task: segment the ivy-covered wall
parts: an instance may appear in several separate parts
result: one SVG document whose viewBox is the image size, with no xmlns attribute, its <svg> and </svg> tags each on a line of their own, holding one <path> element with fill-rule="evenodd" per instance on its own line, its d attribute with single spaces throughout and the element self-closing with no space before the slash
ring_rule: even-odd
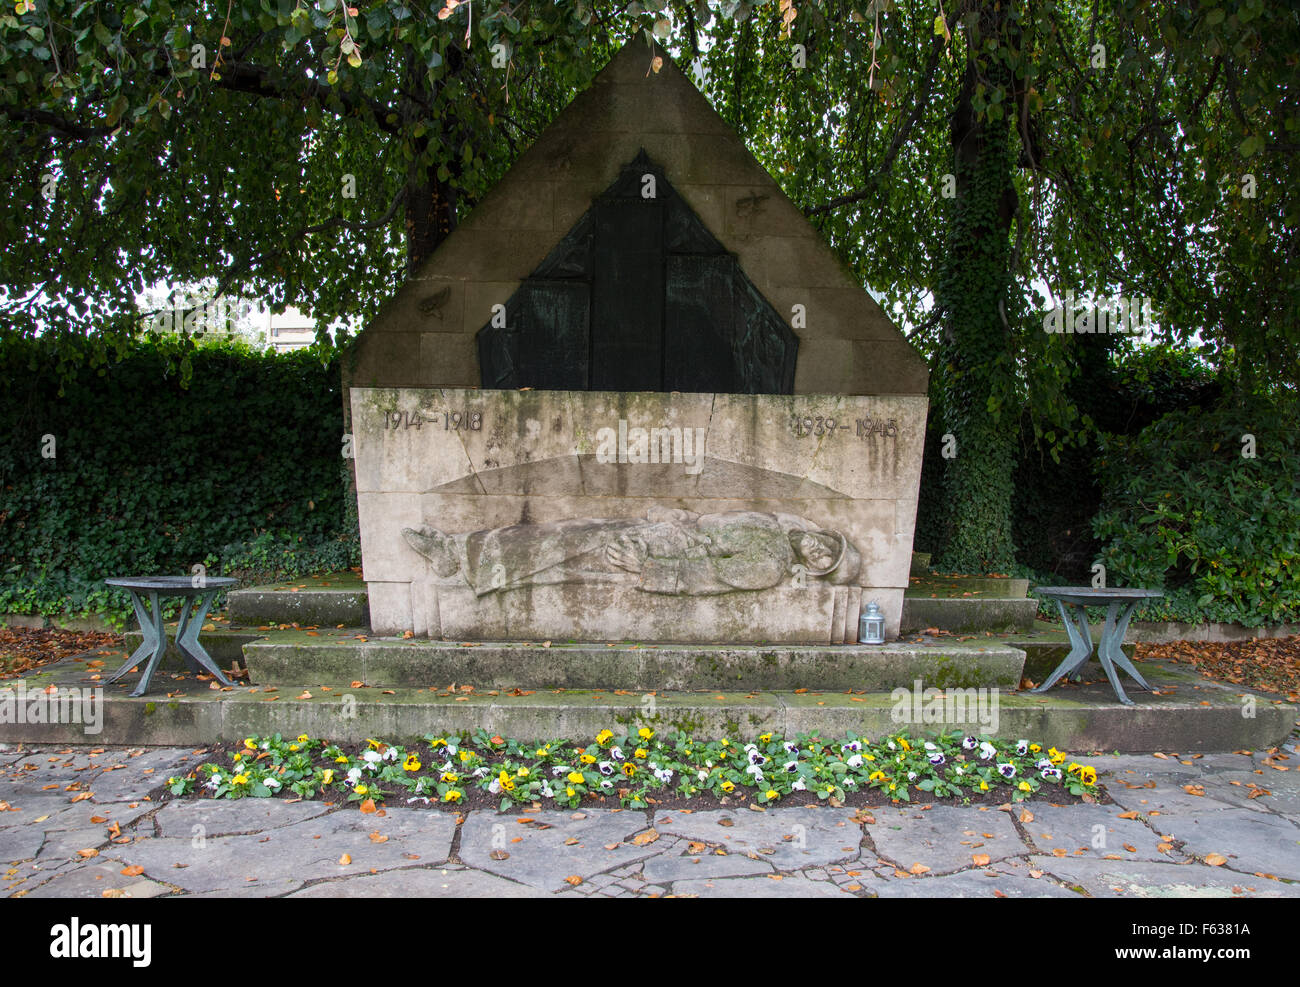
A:
<svg viewBox="0 0 1300 987">
<path fill-rule="evenodd" d="M 178 362 L 175 342 L 143 343 L 95 368 L 85 358 L 66 380 L 41 340 L 6 341 L 0 348 L 0 612 L 123 616 L 130 610 L 127 594 L 106 588 L 101 580 L 114 575 L 187 574 L 199 563 L 212 575 L 286 576 L 359 564 L 354 510 L 347 494 L 348 462 L 342 456 L 343 421 L 338 366 L 306 351 L 277 355 L 231 345 L 188 349 Z M 182 387 L 181 363 L 192 375 Z"/>
</svg>

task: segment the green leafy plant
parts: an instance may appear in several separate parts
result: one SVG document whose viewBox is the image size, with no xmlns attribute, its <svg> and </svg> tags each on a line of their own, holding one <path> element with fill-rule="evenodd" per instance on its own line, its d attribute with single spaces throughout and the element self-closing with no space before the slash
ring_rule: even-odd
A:
<svg viewBox="0 0 1300 987">
<path fill-rule="evenodd" d="M 1238 621 L 1248 626 L 1300 619 L 1300 444 L 1293 415 L 1274 403 L 1255 400 L 1208 410 L 1194 408 L 1166 415 L 1134 437 L 1117 437 L 1104 442 L 1098 468 L 1103 488 L 1103 506 L 1094 523 L 1110 585 L 1164 587 L 1170 597 L 1146 608 L 1144 616 L 1186 617 L 1190 612 L 1209 619 Z"/>
</svg>

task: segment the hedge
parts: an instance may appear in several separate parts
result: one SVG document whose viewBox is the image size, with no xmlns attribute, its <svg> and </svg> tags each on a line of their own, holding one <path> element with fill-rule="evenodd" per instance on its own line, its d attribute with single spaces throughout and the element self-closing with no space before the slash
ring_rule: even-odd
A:
<svg viewBox="0 0 1300 987">
<path fill-rule="evenodd" d="M 101 582 L 113 575 L 187 574 L 200 564 L 213 576 L 230 571 L 289 576 L 359 564 L 359 548 L 341 439 L 343 430 L 340 377 L 337 362 L 308 350 L 276 355 L 230 343 L 196 348 L 171 340 L 139 343 L 119 358 L 93 368 L 87 359 L 71 372 L 49 356 L 53 348 L 40 339 L 0 343 L 0 612 L 78 615 L 97 612 L 119 619 L 129 614 L 129 597 Z M 183 383 L 176 350 L 180 344 L 190 377 Z"/>
</svg>

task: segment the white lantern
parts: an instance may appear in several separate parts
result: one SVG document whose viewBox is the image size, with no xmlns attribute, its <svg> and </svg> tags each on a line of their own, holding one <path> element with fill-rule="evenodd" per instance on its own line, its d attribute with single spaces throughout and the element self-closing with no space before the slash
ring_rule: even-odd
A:
<svg viewBox="0 0 1300 987">
<path fill-rule="evenodd" d="M 859 643 L 868 644 L 884 644 L 884 617 L 875 601 L 871 601 L 866 610 L 862 612 L 860 619 L 860 626 Z"/>
</svg>

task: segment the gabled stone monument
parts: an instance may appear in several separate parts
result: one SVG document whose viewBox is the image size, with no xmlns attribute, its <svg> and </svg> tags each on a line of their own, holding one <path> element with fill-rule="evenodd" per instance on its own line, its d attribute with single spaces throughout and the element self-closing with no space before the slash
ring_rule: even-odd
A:
<svg viewBox="0 0 1300 987">
<path fill-rule="evenodd" d="M 856 641 L 859 610 L 874 598 L 896 636 L 908 574 L 926 418 L 927 369 L 921 358 L 689 80 L 668 59 L 655 75 L 644 43 L 630 42 L 539 138 L 362 333 L 348 375 L 364 568 L 374 633 L 447 639 L 835 644 Z"/>
</svg>

